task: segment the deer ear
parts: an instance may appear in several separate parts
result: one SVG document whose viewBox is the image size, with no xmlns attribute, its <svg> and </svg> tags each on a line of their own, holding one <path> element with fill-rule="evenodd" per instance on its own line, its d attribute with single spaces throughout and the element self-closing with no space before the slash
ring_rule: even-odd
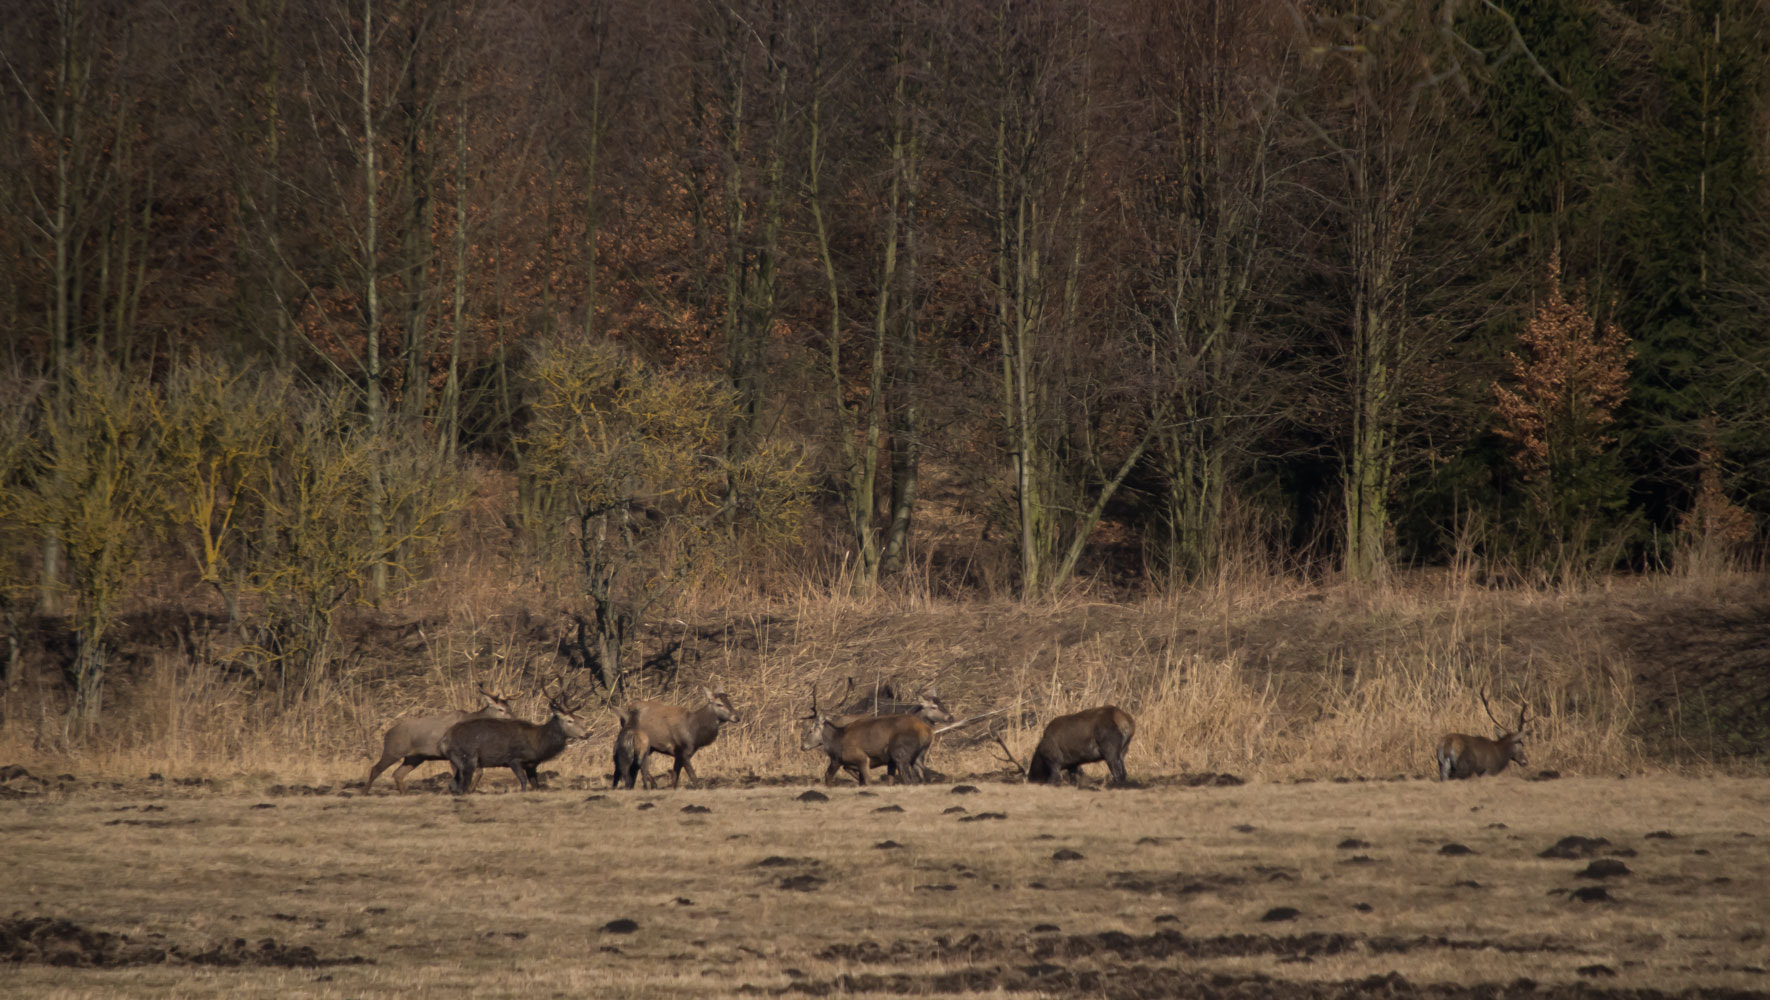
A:
<svg viewBox="0 0 1770 1000">
<path fill-rule="evenodd" d="M 714 694 L 711 689 L 704 686 L 703 689 L 703 693 L 706 699 L 710 702 L 716 700 Z"/>
</svg>

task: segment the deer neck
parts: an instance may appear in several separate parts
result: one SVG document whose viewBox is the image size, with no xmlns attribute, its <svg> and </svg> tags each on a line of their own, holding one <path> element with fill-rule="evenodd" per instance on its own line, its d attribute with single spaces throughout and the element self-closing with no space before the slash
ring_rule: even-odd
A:
<svg viewBox="0 0 1770 1000">
<path fill-rule="evenodd" d="M 708 745 L 716 738 L 722 722 L 712 705 L 703 705 L 688 715 L 688 731 L 697 748 Z"/>
</svg>

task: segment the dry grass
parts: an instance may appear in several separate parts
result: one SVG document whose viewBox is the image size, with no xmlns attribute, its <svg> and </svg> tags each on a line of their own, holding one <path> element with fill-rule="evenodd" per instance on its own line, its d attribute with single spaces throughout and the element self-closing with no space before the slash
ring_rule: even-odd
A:
<svg viewBox="0 0 1770 1000">
<path fill-rule="evenodd" d="M 1139 721 L 1129 765 L 1136 776 L 1217 770 L 1266 779 L 1432 774 L 1431 746 L 1444 732 L 1490 733 L 1478 693 L 1490 691 L 1496 713 L 1514 719 L 1519 697 L 1529 703 L 1531 766 L 1575 774 L 1639 773 L 1667 765 L 1644 746 L 1640 679 L 1661 665 L 1657 654 L 1643 659 L 1634 630 L 1654 618 L 1660 647 L 1681 641 L 1680 616 L 1712 613 L 1740 651 L 1758 647 L 1748 625 L 1757 607 L 1738 599 L 1758 578 L 1732 583 L 1658 578 L 1573 591 L 1490 591 L 1443 573 L 1389 586 L 1308 588 L 1283 580 L 1126 604 L 1071 597 L 1040 603 L 932 600 L 923 592 L 862 598 L 805 592 L 774 600 L 722 598 L 709 586 L 641 640 L 645 651 L 682 639 L 682 673 L 674 689 L 643 679 L 629 695 L 693 702 L 702 684 L 725 688 L 745 718 L 727 730 L 701 770 L 711 775 L 813 775 L 818 762 L 799 750 L 799 723 L 815 683 L 829 696 L 849 679 L 891 682 L 909 694 L 932 683 L 961 716 L 1000 710 L 989 722 L 1023 760 L 1045 721 L 1062 712 L 1116 702 Z M 520 695 L 519 709 L 534 718 L 545 714 L 538 687 L 563 668 L 556 642 L 570 631 L 569 617 L 539 610 L 567 605 L 540 577 L 515 577 L 469 559 L 444 571 L 459 587 L 429 589 L 404 606 L 346 621 L 337 673 L 313 699 L 285 707 L 219 670 L 220 657 L 194 657 L 144 624 L 127 651 L 137 663 L 112 681 L 102 733 L 82 746 L 63 739 L 65 694 L 46 655 L 18 688 L 0 694 L 0 763 L 127 780 L 153 771 L 319 785 L 361 780 L 388 724 L 405 713 L 472 704 L 478 683 Z M 999 768 L 979 730 L 950 734 L 936 750 L 936 767 L 959 775 Z M 1677 734 L 1683 768 L 1723 745 L 1711 713 Z M 604 715 L 589 748 L 574 749 L 561 764 L 568 775 L 600 772 L 614 723 Z"/>
<path fill-rule="evenodd" d="M 188 955 L 240 938 L 248 955 L 309 947 L 317 960 L 365 959 L 369 965 L 213 968 L 182 962 L 104 969 L 58 968 L 32 962 L 0 968 L 0 993 L 21 996 L 479 996 L 720 997 L 799 985 L 860 995 L 994 993 L 1121 996 L 1296 994 L 1306 981 L 1348 982 L 1339 995 L 1418 996 L 1437 983 L 1503 985 L 1525 976 L 1549 988 L 1609 971 L 1584 997 L 1624 988 L 1764 990 L 1770 839 L 1761 835 L 1770 783 L 1760 779 L 1655 778 L 1278 784 L 1097 793 L 987 783 L 972 796 L 944 787 L 834 791 L 827 803 L 800 802 L 798 787 L 586 795 L 581 789 L 505 795 L 509 778 L 494 775 L 481 796 L 269 797 L 136 784 L 117 792 L 50 792 L 0 809 L 0 838 L 9 846 L 0 889 L 14 917 L 50 916 Z M 1568 834 L 1607 838 L 1633 873 L 1603 882 L 1614 902 L 1577 903 L 1565 891 L 1600 883 L 1575 876 L 1586 860 L 1545 860 L 1537 854 Z M 1276 906 L 1299 911 L 1289 922 L 1262 921 Z M 632 935 L 604 929 L 619 918 L 638 924 Z M 1475 853 L 1441 854 L 1452 841 Z"/>
</svg>

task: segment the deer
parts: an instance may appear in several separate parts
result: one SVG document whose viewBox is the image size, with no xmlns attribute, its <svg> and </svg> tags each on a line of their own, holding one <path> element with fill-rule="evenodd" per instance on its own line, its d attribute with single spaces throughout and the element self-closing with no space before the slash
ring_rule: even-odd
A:
<svg viewBox="0 0 1770 1000">
<path fill-rule="evenodd" d="M 614 744 L 613 760 L 614 772 L 611 776 L 611 785 L 633 789 L 636 779 L 642 780 L 644 788 L 651 789 L 656 787 L 656 780 L 644 766 L 644 760 L 649 753 L 651 745 L 649 737 L 644 730 L 636 725 L 636 713 L 629 711 L 616 711 L 621 724 Z"/>
<path fill-rule="evenodd" d="M 819 707 L 817 691 L 814 684 L 811 690 L 811 714 L 803 718 L 813 724 L 802 742 L 802 750 L 822 749 L 830 758 L 824 778 L 825 786 L 832 785 L 838 771 L 847 770 L 862 787 L 869 783 L 869 768 L 884 765 L 888 775 L 900 784 L 922 782 L 926 778 L 922 763 L 932 743 L 935 724 L 950 723 L 954 718 L 933 692 L 924 692 L 914 714 L 856 716 L 852 715 L 826 716 Z"/>
<path fill-rule="evenodd" d="M 673 757 L 672 788 L 678 788 L 682 773 L 686 771 L 691 784 L 699 781 L 690 759 L 699 750 L 714 742 L 724 724 L 741 721 L 739 714 L 725 692 L 702 687 L 706 702 L 695 709 L 649 700 L 636 701 L 623 714 L 623 725 L 616 744 L 616 783 L 625 780 L 628 788 L 633 786 L 632 776 L 621 771 L 624 761 L 651 788 L 656 784 L 645 765 L 650 754 L 659 754 Z M 627 743 L 628 758 L 620 747 L 624 739 Z"/>
<path fill-rule="evenodd" d="M 443 736 L 439 746 L 455 771 L 450 790 L 457 795 L 474 790 L 479 769 L 506 766 L 515 774 L 520 792 L 540 785 L 538 766 L 563 752 L 570 740 L 587 737 L 587 728 L 560 693 L 547 699 L 551 714 L 545 723 L 532 723 L 514 719 L 471 719 L 455 724 Z"/>
<path fill-rule="evenodd" d="M 370 769 L 364 788 L 365 795 L 378 776 L 396 761 L 403 760 L 403 765 L 394 772 L 393 779 L 400 794 L 405 792 L 403 781 L 406 775 L 420 764 L 429 761 L 446 759 L 446 755 L 439 747 L 440 739 L 453 725 L 471 719 L 512 719 L 513 715 L 508 700 L 489 691 L 481 684 L 478 689 L 484 700 L 484 705 L 476 711 L 460 710 L 400 719 L 384 734 L 382 757 Z"/>
<path fill-rule="evenodd" d="M 1517 725 L 1510 729 L 1493 715 L 1486 694 L 1483 689 L 1480 693 L 1483 706 L 1489 718 L 1500 732 L 1498 739 L 1455 733 L 1444 735 L 1437 744 L 1436 755 L 1440 780 L 1457 779 L 1500 773 L 1511 761 L 1525 767 L 1528 763 L 1523 747 L 1524 729 L 1527 723 L 1527 706 L 1520 699 L 1520 713 Z"/>
<path fill-rule="evenodd" d="M 1055 718 L 1048 723 L 1024 771 L 1027 781 L 1058 785 L 1065 775 L 1079 782 L 1081 765 L 1105 761 L 1113 783 L 1123 785 L 1127 782 L 1123 759 L 1135 731 L 1134 720 L 1128 713 L 1111 704 Z M 995 738 L 1007 753 L 1006 745 L 998 734 Z M 1018 762 L 1009 754 L 1008 762 L 1018 768 Z"/>
</svg>

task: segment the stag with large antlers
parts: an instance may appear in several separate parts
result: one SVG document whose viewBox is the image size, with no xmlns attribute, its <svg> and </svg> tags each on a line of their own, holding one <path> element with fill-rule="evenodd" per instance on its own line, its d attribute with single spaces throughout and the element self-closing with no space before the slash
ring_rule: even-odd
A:
<svg viewBox="0 0 1770 1000">
<path fill-rule="evenodd" d="M 455 771 L 451 791 L 460 794 L 473 790 L 479 769 L 508 766 L 516 777 L 520 791 L 539 786 L 539 765 L 558 756 L 571 740 L 587 736 L 586 726 L 566 699 L 563 684 L 559 691 L 547 699 L 552 714 L 545 723 L 531 723 L 513 719 L 472 719 L 457 724 L 444 733 L 440 746 Z"/>
<path fill-rule="evenodd" d="M 1497 739 L 1454 733 L 1443 736 L 1438 744 L 1436 752 L 1440 780 L 1459 779 L 1499 773 L 1512 761 L 1524 767 L 1528 763 L 1523 747 L 1524 729 L 1527 723 L 1527 707 L 1520 698 L 1520 713 L 1517 725 L 1511 729 L 1494 717 L 1484 689 L 1480 694 L 1484 710 L 1500 733 Z"/>
</svg>

